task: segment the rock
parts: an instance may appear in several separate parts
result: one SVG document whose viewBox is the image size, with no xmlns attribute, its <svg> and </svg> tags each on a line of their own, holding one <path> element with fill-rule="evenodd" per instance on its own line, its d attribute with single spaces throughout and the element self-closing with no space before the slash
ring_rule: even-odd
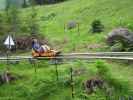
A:
<svg viewBox="0 0 133 100">
<path fill-rule="evenodd" d="M 76 28 L 77 24 L 77 22 L 75 21 L 69 21 L 67 24 L 67 29 L 71 29 Z"/>
<path fill-rule="evenodd" d="M 124 28 L 117 28 L 119 29 L 115 29 L 108 34 L 107 38 L 107 42 L 109 46 L 111 46 L 112 51 L 132 51 L 133 49 L 133 32 L 130 32 L 128 29 Z"/>
<path fill-rule="evenodd" d="M 128 30 L 129 29 L 123 28 L 117 28 L 119 29 L 115 29 L 108 34 L 107 39 L 108 44 L 112 45 L 117 41 L 122 41 L 128 43 L 133 43 L 133 33 Z"/>
<path fill-rule="evenodd" d="M 95 77 L 93 78 L 92 78 L 88 80 L 83 83 L 85 89 L 88 94 L 89 92 L 89 94 L 94 92 L 95 90 L 95 88 L 101 88 L 99 89 L 103 88 L 104 81 L 102 79 Z"/>
<path fill-rule="evenodd" d="M 12 81 L 16 79 L 17 78 L 13 76 L 9 71 L 6 71 L 0 75 L 0 84 L 9 83 Z"/>
</svg>

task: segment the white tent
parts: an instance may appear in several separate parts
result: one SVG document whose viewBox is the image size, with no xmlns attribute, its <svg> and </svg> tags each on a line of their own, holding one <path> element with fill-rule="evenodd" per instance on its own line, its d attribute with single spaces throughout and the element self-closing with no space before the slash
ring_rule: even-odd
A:
<svg viewBox="0 0 133 100">
<path fill-rule="evenodd" d="M 13 40 L 12 36 L 8 35 L 8 36 L 5 41 L 4 44 L 5 46 L 6 44 L 7 48 L 11 49 L 11 47 L 15 45 L 15 44 Z"/>
</svg>

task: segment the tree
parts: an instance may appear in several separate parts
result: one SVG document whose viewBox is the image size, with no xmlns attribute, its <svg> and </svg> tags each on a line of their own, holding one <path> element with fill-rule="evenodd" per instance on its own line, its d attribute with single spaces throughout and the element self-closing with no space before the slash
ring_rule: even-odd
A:
<svg viewBox="0 0 133 100">
<path fill-rule="evenodd" d="M 7 11 L 9 8 L 10 4 L 9 0 L 6 0 L 6 5 L 5 10 Z"/>
<path fill-rule="evenodd" d="M 25 0 L 23 0 L 23 5 L 22 5 L 24 8 L 27 7 L 27 1 Z"/>
<path fill-rule="evenodd" d="M 35 0 L 36 4 L 42 5 L 43 3 L 44 5 L 44 0 Z"/>
<path fill-rule="evenodd" d="M 0 33 L 2 33 L 3 27 L 3 16 L 1 12 L 0 14 Z"/>
<path fill-rule="evenodd" d="M 35 0 L 36 4 L 42 5 L 45 4 L 51 4 L 59 2 L 62 2 L 66 0 Z"/>
<path fill-rule="evenodd" d="M 19 30 L 19 26 L 20 22 L 19 17 L 19 11 L 17 7 L 13 6 L 9 6 L 9 8 L 6 8 L 5 20 L 5 24 L 6 24 L 8 28 L 7 29 L 8 32 L 12 32 L 17 33 Z"/>
<path fill-rule="evenodd" d="M 31 10 L 30 19 L 29 26 L 31 35 L 37 35 L 39 30 L 38 25 L 37 17 L 37 13 L 35 7 L 36 4 L 34 0 L 31 0 L 30 4 L 31 2 Z"/>
<path fill-rule="evenodd" d="M 100 20 L 95 20 L 93 21 L 91 27 L 92 25 L 92 32 L 94 33 L 98 33 L 103 32 L 104 28 L 104 27 Z"/>
</svg>

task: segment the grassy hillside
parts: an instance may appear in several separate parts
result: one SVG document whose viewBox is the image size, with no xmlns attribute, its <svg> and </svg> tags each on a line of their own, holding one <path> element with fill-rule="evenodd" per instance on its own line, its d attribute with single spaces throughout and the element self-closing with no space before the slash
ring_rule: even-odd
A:
<svg viewBox="0 0 133 100">
<path fill-rule="evenodd" d="M 58 45 L 57 47 L 67 52 L 72 52 L 72 45 L 76 45 L 77 51 L 93 51 L 101 49 L 103 49 L 105 45 L 105 40 L 106 34 L 112 30 L 112 29 L 120 26 L 120 22 L 121 24 L 121 26 L 128 27 L 132 28 L 133 24 L 132 25 L 132 20 L 133 14 L 131 8 L 132 10 L 132 0 L 116 0 L 99 0 L 101 1 L 93 0 L 94 1 L 88 0 L 70 0 L 70 1 L 59 4 L 46 6 L 38 7 L 37 6 L 38 18 L 42 20 L 39 22 L 40 26 L 41 33 L 48 38 L 51 42 L 53 46 Z M 94 34 L 90 32 L 89 32 L 92 21 L 96 19 L 98 19 L 102 21 L 102 22 L 105 26 L 105 32 L 104 32 L 100 34 Z M 73 20 L 79 23 L 80 27 L 80 37 L 78 34 L 77 29 L 69 30 L 65 30 L 64 32 L 64 24 L 65 24 L 71 20 Z M 99 46 L 102 48 L 91 50 L 88 48 L 87 47 L 91 44 L 98 44 L 103 46 Z M 65 44 L 61 42 L 65 41 L 66 40 Z M 69 48 L 69 50 L 66 49 Z"/>
<path fill-rule="evenodd" d="M 40 27 L 40 33 L 46 37 L 54 48 L 61 50 L 63 52 L 86 52 L 105 51 L 109 51 L 107 44 L 106 46 L 105 38 L 108 32 L 110 32 L 112 29 L 120 26 L 129 27 L 131 30 L 133 26 L 132 22 L 133 12 L 132 14 L 133 5 L 132 7 L 133 0 L 69 0 L 62 3 L 52 5 L 38 6 L 36 8 L 38 15 L 39 22 L 38 23 Z M 98 89 L 96 92 L 89 95 L 85 94 L 82 88 L 82 84 L 84 81 L 93 77 L 98 73 L 97 63 L 94 62 L 90 63 L 79 61 L 70 62 L 69 64 L 62 64 L 58 66 L 59 74 L 59 81 L 56 81 L 56 73 L 55 66 L 50 64 L 46 61 L 39 61 L 36 66 L 37 70 L 35 73 L 35 68 L 29 63 L 24 61 L 19 64 L 15 65 L 6 65 L 3 63 L 0 64 L 0 72 L 6 69 L 7 66 L 10 67 L 11 72 L 18 76 L 18 80 L 13 82 L 10 84 L 5 84 L 0 86 L 0 100 L 72 100 L 106 100 L 107 94 L 102 90 Z M 112 87 L 116 87 L 116 90 L 113 91 L 113 96 L 117 97 L 120 96 L 133 96 L 133 66 L 128 64 L 124 64 L 119 62 L 114 61 L 104 61 L 104 62 L 110 73 L 110 77 L 107 73 L 106 80 L 113 83 Z M 100 19 L 105 26 L 105 31 L 101 33 L 97 33 L 95 34 L 89 31 L 91 27 L 91 22 L 96 19 Z M 75 86 L 74 87 L 75 95 L 75 99 L 72 99 L 71 95 L 70 74 L 70 69 L 72 66 L 74 70 L 83 69 L 83 73 L 74 77 Z M 80 27 L 79 34 L 76 29 L 68 30 L 64 30 L 64 25 L 71 20 L 73 20 L 79 23 Z M 30 12 L 30 7 L 22 10 L 23 20 Z M 120 90 L 119 86 L 123 86 Z M 73 47 L 76 47 L 75 51 Z M 117 100 L 113 98 L 112 100 Z M 111 81 L 108 79 L 112 79 Z"/>
<path fill-rule="evenodd" d="M 18 78 L 18 80 L 9 84 L 5 84 L 0 86 L 0 100 L 26 100 L 30 99 L 31 100 L 53 100 L 54 97 L 54 100 L 72 100 L 71 93 L 72 93 L 71 89 L 71 85 L 69 84 L 70 80 L 70 68 L 73 67 L 73 70 L 77 70 L 81 69 L 82 70 L 87 70 L 82 73 L 82 74 L 74 76 L 74 80 L 75 86 L 74 84 L 75 99 L 73 100 L 83 100 L 81 99 L 88 100 L 109 100 L 107 99 L 106 98 L 107 94 L 102 90 L 96 90 L 96 92 L 89 95 L 85 94 L 82 87 L 83 82 L 88 79 L 95 76 L 97 72 L 96 65 L 95 63 L 87 63 L 79 61 L 67 64 L 63 64 L 58 66 L 59 75 L 59 79 L 57 82 L 56 77 L 56 73 L 55 66 L 53 65 L 49 65 L 45 61 L 45 63 L 40 62 L 35 66 L 38 67 L 35 73 L 35 69 L 31 64 L 22 62 L 18 65 L 7 65 L 10 67 L 10 71 L 15 74 Z M 124 65 L 115 63 L 112 62 L 110 66 L 110 63 L 106 63 L 113 76 L 117 81 L 111 81 L 117 83 L 116 85 L 124 86 L 120 91 L 116 89 L 117 90 L 113 91 L 112 98 L 115 98 L 112 100 L 116 100 L 116 98 L 123 96 L 127 97 L 128 96 L 132 96 L 133 94 L 133 84 L 132 79 L 133 81 L 132 74 L 133 76 L 132 71 L 133 71 L 132 66 L 129 66 L 125 67 Z M 7 67 L 3 64 L 0 65 L 1 72 Z M 129 89 L 127 93 L 127 90 L 125 89 Z"/>
</svg>

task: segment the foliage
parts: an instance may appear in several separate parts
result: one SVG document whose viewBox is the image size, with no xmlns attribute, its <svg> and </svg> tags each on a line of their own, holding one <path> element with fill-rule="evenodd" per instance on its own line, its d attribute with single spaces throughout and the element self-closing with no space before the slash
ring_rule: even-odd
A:
<svg viewBox="0 0 133 100">
<path fill-rule="evenodd" d="M 5 29 L 5 25 L 3 24 L 5 24 L 3 20 L 4 18 L 3 13 L 0 13 L 0 24 L 1 22 L 0 27 L 0 34 L 3 35 L 4 35 L 4 34 L 6 30 Z"/>
<path fill-rule="evenodd" d="M 69 40 L 73 40 L 73 41 L 77 48 L 75 52 L 84 52 L 88 51 L 87 46 L 91 44 L 101 44 L 103 47 L 106 46 L 105 41 L 105 36 L 111 29 L 115 27 L 116 23 L 118 20 L 120 15 L 123 15 L 125 21 L 129 20 L 129 24 L 132 19 L 132 14 L 133 14 L 131 9 L 133 0 L 77 0 L 70 0 L 60 4 L 44 6 L 39 6 L 35 7 L 37 10 L 37 16 L 38 20 L 41 16 L 46 16 L 45 20 L 38 21 L 39 27 L 42 34 L 40 35 L 46 36 L 49 40 L 49 42 L 53 44 L 55 48 L 59 49 L 63 52 L 72 52 L 71 49 L 73 46 L 71 41 L 65 43 L 61 43 L 65 36 Z M 44 99 L 51 100 L 60 100 L 58 99 L 65 100 L 71 100 L 71 89 L 66 85 L 66 86 L 51 84 L 49 83 L 56 81 L 55 74 L 55 66 L 42 64 L 37 66 L 37 72 L 35 73 L 34 67 L 27 63 L 22 61 L 22 63 L 15 65 L 10 65 L 11 71 L 15 72 L 24 77 L 22 80 L 18 80 L 11 84 L 6 84 L 0 87 L 0 98 L 14 100 L 30 100 L 38 98 L 42 100 Z M 133 73 L 132 65 L 116 64 L 109 60 L 108 63 L 109 72 L 111 73 L 111 77 L 106 77 L 107 80 L 111 80 L 111 85 L 115 84 L 119 88 L 119 84 L 124 84 L 120 86 L 127 88 L 126 84 L 129 84 L 128 88 L 133 89 L 133 85 L 132 83 L 133 77 Z M 91 95 L 83 94 L 80 88 L 82 82 L 90 77 L 90 74 L 95 76 L 96 69 L 93 63 L 89 64 L 85 63 L 84 66 L 88 72 L 84 75 L 75 77 L 74 78 L 76 85 L 74 89 L 76 90 L 76 97 L 79 93 L 83 96 L 83 100 L 85 100 L 84 97 L 88 100 L 98 100 L 96 99 L 107 100 L 105 95 L 101 90 Z M 102 21 L 107 27 L 103 33 L 104 34 L 96 34 L 92 35 L 90 31 L 89 36 L 88 35 L 88 23 L 96 19 L 97 18 L 102 19 Z M 78 31 L 72 30 L 69 32 L 64 32 L 64 23 L 71 19 L 75 19 L 81 23 L 80 28 L 80 37 L 77 39 L 74 34 Z M 59 80 L 64 80 L 70 78 L 69 69 L 72 65 L 67 64 L 63 64 L 58 67 L 59 73 Z M 21 18 L 23 19 L 29 19 L 31 12 L 31 8 L 22 9 Z M 24 32 L 23 29 L 21 34 L 29 32 L 29 23 L 25 20 L 23 26 L 27 27 L 27 28 Z M 0 63 L 0 70 L 4 69 L 6 65 Z M 51 13 L 57 14 L 54 17 L 48 18 Z M 98 51 L 103 51 L 105 50 L 94 49 L 93 52 Z M 82 100 L 79 96 L 74 98 L 77 100 Z M 103 71 L 99 71 L 102 73 L 109 76 L 108 74 Z M 21 55 L 30 55 L 30 52 Z M 81 68 L 83 64 L 79 64 Z M 108 72 L 108 69 L 103 69 Z M 123 80 L 128 80 L 128 83 L 125 81 Z M 49 82 L 47 85 L 45 81 Z M 49 93 L 53 95 L 48 96 Z M 73 66 L 76 66 L 74 62 Z M 120 93 L 116 94 L 120 96 Z M 50 91 L 53 92 L 54 93 L 50 93 Z M 42 61 L 42 63 L 44 62 L 46 61 Z"/>
<path fill-rule="evenodd" d="M 11 25 L 10 26 L 9 32 L 13 32 L 18 33 L 20 28 L 19 26 L 20 24 L 20 20 L 18 7 L 17 9 L 15 6 L 12 6 L 8 9 L 7 14 L 7 24 Z"/>
<path fill-rule="evenodd" d="M 29 15 L 30 17 L 29 21 L 31 21 L 27 24 L 29 24 L 30 32 L 31 35 L 37 35 L 38 33 L 38 26 L 37 21 L 38 23 L 37 18 L 37 13 L 35 7 L 34 1 L 32 0 L 31 5 L 31 14 Z"/>
<path fill-rule="evenodd" d="M 67 1 L 65 0 L 35 0 L 36 4 L 41 4 L 39 5 L 46 4 L 51 4 L 60 2 Z"/>
<path fill-rule="evenodd" d="M 104 63 L 106 62 L 101 61 L 97 61 L 96 64 L 96 68 L 98 69 L 98 73 L 99 75 L 103 75 L 103 77 L 108 75 L 109 74 L 110 74 L 109 70 L 106 64 Z"/>
<path fill-rule="evenodd" d="M 28 6 L 27 1 L 25 0 L 23 0 L 23 4 L 22 7 L 25 8 Z"/>
<path fill-rule="evenodd" d="M 94 33 L 98 33 L 103 32 L 104 27 L 101 22 L 100 20 L 94 20 L 92 23 L 91 28 L 92 26 L 92 32 Z"/>
<path fill-rule="evenodd" d="M 119 79 L 116 79 L 111 73 L 109 69 L 107 64 L 105 62 L 99 61 L 97 63 L 96 61 L 96 66 L 98 70 L 98 74 L 105 80 L 106 80 L 110 87 L 113 87 L 115 91 L 112 91 L 113 94 L 113 92 L 117 93 L 112 95 L 116 95 L 117 97 L 117 94 L 121 95 L 130 95 L 129 89 L 130 90 L 128 86 L 128 81 Z M 108 86 L 107 88 L 109 88 Z"/>
<path fill-rule="evenodd" d="M 112 47 L 111 45 L 111 51 L 117 52 L 124 51 L 124 48 L 122 43 L 120 42 L 115 43 Z"/>
</svg>

